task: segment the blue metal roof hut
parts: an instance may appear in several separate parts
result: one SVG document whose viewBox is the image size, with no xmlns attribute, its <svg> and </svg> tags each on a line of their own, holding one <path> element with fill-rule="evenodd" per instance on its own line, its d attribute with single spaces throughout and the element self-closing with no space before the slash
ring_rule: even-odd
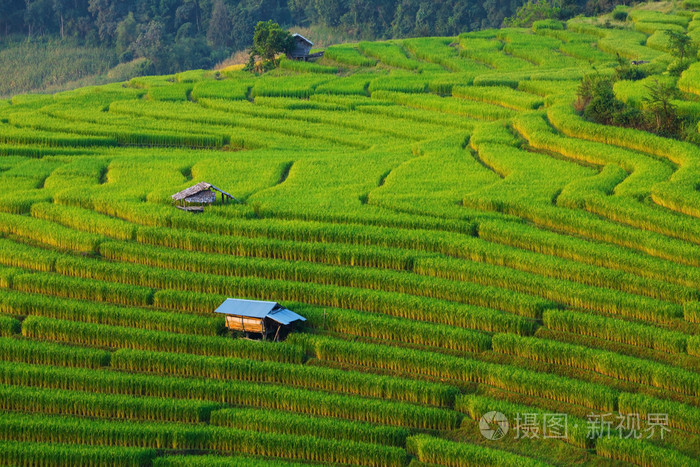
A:
<svg viewBox="0 0 700 467">
<path fill-rule="evenodd" d="M 305 318 L 285 308 L 276 302 L 227 298 L 214 312 L 225 315 L 226 327 L 233 330 L 245 332 L 247 334 L 251 333 L 260 334 L 265 338 L 274 333 L 274 340 L 279 340 L 281 331 L 285 336 L 296 323 L 306 321 Z"/>
<path fill-rule="evenodd" d="M 310 40 L 299 34 L 292 34 L 293 43 L 293 47 L 287 54 L 287 59 L 306 61 L 322 57 L 325 53 L 322 51 L 311 54 L 311 49 L 314 44 Z"/>
<path fill-rule="evenodd" d="M 311 50 L 313 43 L 309 40 L 303 36 L 299 34 L 293 34 L 292 36 L 294 43 L 293 49 L 289 52 L 289 58 L 299 60 L 307 60 Z"/>
</svg>

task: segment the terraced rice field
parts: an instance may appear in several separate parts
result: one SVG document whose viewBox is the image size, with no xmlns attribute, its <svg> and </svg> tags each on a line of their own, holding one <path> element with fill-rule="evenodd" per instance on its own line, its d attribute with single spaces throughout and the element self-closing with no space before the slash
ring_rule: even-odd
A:
<svg viewBox="0 0 700 467">
<path fill-rule="evenodd" d="M 594 68 L 611 74 L 618 54 L 656 66 L 673 60 L 650 24 L 693 29 L 693 12 L 662 16 L 631 12 L 632 29 L 606 29 L 588 18 L 569 21 L 567 29 L 501 29 L 448 37 L 332 46 L 321 64 L 283 62 L 283 70 L 263 76 L 196 71 L 44 96 L 26 94 L 0 103 L 0 462 L 14 465 L 103 464 L 174 466 L 342 464 L 377 466 L 432 465 L 698 465 L 700 450 L 700 149 L 694 145 L 585 121 L 571 107 L 580 79 Z M 275 300 L 308 318 L 307 326 L 280 344 L 227 336 L 222 318 L 211 313 L 225 297 Z M 243 202 L 215 206 L 196 216 L 173 208 L 170 195 L 200 181 L 212 182 Z M 478 430 L 481 417 L 494 410 L 507 416 L 510 430 L 501 440 L 489 440 Z M 686 108 L 697 111 L 700 83 L 695 65 L 678 80 Z M 558 436 L 544 421 L 553 414 L 566 418 L 567 436 Z M 622 81 L 617 94 L 634 97 L 640 88 Z"/>
</svg>

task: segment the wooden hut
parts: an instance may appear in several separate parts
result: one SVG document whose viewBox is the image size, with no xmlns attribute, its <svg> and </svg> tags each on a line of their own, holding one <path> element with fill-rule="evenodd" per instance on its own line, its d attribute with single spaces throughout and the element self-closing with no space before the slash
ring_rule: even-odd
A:
<svg viewBox="0 0 700 467">
<path fill-rule="evenodd" d="M 233 330 L 245 332 L 247 334 L 261 334 L 264 339 L 273 334 L 276 341 L 285 336 L 291 331 L 296 323 L 306 321 L 306 319 L 276 302 L 227 298 L 214 312 L 225 315 L 226 327 Z"/>
<path fill-rule="evenodd" d="M 323 56 L 324 52 L 320 52 L 312 54 L 310 53 L 313 43 L 309 40 L 303 36 L 299 34 L 293 34 L 292 37 L 294 41 L 294 45 L 291 52 L 287 53 L 287 58 L 297 60 L 302 60 L 306 61 Z"/>
<path fill-rule="evenodd" d="M 224 204 L 231 200 L 239 201 L 228 193 L 206 182 L 201 182 L 197 184 L 173 195 L 172 198 L 179 209 L 192 212 L 202 212 L 205 205 L 210 205 L 216 201 L 216 192 L 221 193 L 222 201 Z"/>
</svg>

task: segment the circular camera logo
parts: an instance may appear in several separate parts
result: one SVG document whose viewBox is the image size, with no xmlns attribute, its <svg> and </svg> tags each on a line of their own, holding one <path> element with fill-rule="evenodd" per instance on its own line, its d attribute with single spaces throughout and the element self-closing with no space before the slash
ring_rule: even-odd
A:
<svg viewBox="0 0 700 467">
<path fill-rule="evenodd" d="M 509 424 L 505 415 L 499 412 L 491 411 L 482 416 L 479 422 L 479 428 L 482 434 L 486 439 L 493 440 L 500 440 L 509 432 Z"/>
</svg>

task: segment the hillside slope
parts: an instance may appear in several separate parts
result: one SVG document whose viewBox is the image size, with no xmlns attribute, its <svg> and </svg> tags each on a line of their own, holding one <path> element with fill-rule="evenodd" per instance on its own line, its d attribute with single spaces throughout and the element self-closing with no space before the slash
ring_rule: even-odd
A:
<svg viewBox="0 0 700 467">
<path fill-rule="evenodd" d="M 0 463 L 27 465 L 278 465 L 325 464 L 385 466 L 424 465 L 698 465 L 700 441 L 700 149 L 695 145 L 635 130 L 589 123 L 573 110 L 580 79 L 593 71 L 613 75 L 620 54 L 662 79 L 673 58 L 653 33 L 671 24 L 692 32 L 700 17 L 688 9 L 664 15 L 637 8 L 620 28 L 605 28 L 604 19 L 574 19 L 563 28 L 549 21 L 528 29 L 489 30 L 452 37 L 364 43 L 330 47 L 322 63 L 282 62 L 281 70 L 261 76 L 193 71 L 48 95 L 21 95 L 0 103 L 0 337 Z M 232 338 L 213 311 L 226 296 L 277 301 L 307 318 L 307 325 L 281 343 Z M 217 204 L 196 215 L 173 208 L 170 195 L 204 180 L 242 200 L 241 204 Z M 696 67 L 692 66 L 677 82 L 683 112 L 698 113 Z M 498 441 L 483 423 L 494 410 L 506 416 L 510 430 Z M 635 82 L 617 82 L 615 90 L 621 100 L 638 99 L 645 90 Z"/>
</svg>

